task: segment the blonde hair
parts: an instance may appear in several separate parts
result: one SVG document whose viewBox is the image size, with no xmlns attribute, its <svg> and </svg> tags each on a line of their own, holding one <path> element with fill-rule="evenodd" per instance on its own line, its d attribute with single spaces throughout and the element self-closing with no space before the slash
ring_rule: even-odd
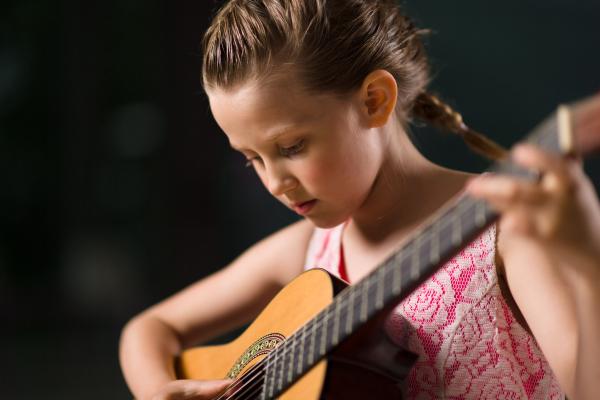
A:
<svg viewBox="0 0 600 400">
<path fill-rule="evenodd" d="M 203 84 L 207 87 L 230 89 L 250 79 L 266 80 L 275 72 L 283 70 L 287 66 L 292 66 L 307 91 L 321 92 L 326 91 L 342 95 L 359 88 L 367 74 L 378 69 L 384 69 L 393 75 L 398 85 L 398 111 L 405 121 L 415 116 L 437 127 L 459 134 L 469 146 L 482 155 L 495 159 L 504 157 L 504 149 L 466 126 L 461 117 L 437 97 L 426 92 L 429 81 L 429 64 L 420 36 L 427 32 L 417 28 L 402 12 L 394 0 L 229 0 L 217 13 L 203 39 Z"/>
</svg>

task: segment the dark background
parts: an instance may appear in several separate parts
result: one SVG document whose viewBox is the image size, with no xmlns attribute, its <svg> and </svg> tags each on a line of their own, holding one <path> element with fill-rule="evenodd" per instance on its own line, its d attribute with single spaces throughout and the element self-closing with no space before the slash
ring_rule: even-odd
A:
<svg viewBox="0 0 600 400">
<path fill-rule="evenodd" d="M 199 83 L 200 58 L 199 42 L 216 2 L 206 0 L 85 2 L 70 0 L 4 0 L 0 6 L 0 311 L 0 399 L 130 399 L 118 367 L 117 347 L 120 328 L 134 314 L 221 266 L 259 238 L 295 219 L 270 197 L 240 157 L 231 151 L 213 121 Z M 506 0 L 501 2 L 405 0 L 407 10 L 420 26 L 434 30 L 427 42 L 436 76 L 432 86 L 463 113 L 466 122 L 508 147 L 562 102 L 566 102 L 600 91 L 600 3 L 596 0 Z M 457 138 L 420 128 L 414 132 L 426 156 L 446 166 L 479 172 L 488 163 L 469 152 Z M 585 167 L 598 187 L 600 163 L 597 157 Z"/>
</svg>

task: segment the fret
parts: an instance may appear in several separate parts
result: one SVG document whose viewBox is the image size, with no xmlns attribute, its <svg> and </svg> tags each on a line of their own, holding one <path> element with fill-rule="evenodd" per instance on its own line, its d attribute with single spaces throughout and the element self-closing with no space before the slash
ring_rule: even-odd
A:
<svg viewBox="0 0 600 400">
<path fill-rule="evenodd" d="M 265 372 L 265 380 L 261 386 L 260 396 L 260 400 L 266 400 L 270 397 L 268 397 L 268 391 L 264 388 L 268 387 L 268 381 L 266 380 L 268 377 Z"/>
<path fill-rule="evenodd" d="M 462 222 L 463 232 L 463 236 L 461 239 L 461 243 L 465 241 L 465 236 L 471 232 L 475 233 L 479 230 L 477 229 L 476 216 L 476 211 L 478 200 L 469 197 L 467 200 L 462 202 L 460 217 Z"/>
<path fill-rule="evenodd" d="M 419 276 L 423 275 L 423 268 L 424 268 L 431 264 L 431 251 L 432 243 L 431 227 L 427 226 L 421 231 L 420 236 L 421 238 L 419 242 L 420 246 L 418 250 L 419 256 Z"/>
<path fill-rule="evenodd" d="M 286 353 L 285 355 L 285 346 L 282 346 L 281 351 L 283 353 L 280 358 L 279 356 L 280 361 L 279 362 L 281 366 L 281 368 L 277 367 L 278 364 L 276 362 L 276 374 L 278 377 L 277 390 L 281 391 L 283 387 L 283 372 Z"/>
<path fill-rule="evenodd" d="M 299 360 L 298 358 L 297 373 L 298 375 L 302 373 L 302 369 L 304 360 L 305 342 L 306 334 L 306 328 L 308 324 L 304 324 L 301 329 L 300 351 Z"/>
<path fill-rule="evenodd" d="M 440 243 L 440 254 L 445 254 L 451 244 L 451 240 L 453 228 L 453 221 L 452 216 L 447 213 L 440 219 L 439 226 L 440 237 L 444 239 Z"/>
<path fill-rule="evenodd" d="M 419 256 L 420 252 L 421 240 L 421 236 L 419 233 L 412 242 L 412 246 L 409 247 L 409 251 L 412 252 L 411 263 L 410 268 L 411 266 L 411 279 L 415 281 L 420 277 L 420 271 L 419 266 L 420 258 Z"/>
<path fill-rule="evenodd" d="M 475 205 L 475 220 L 477 227 L 481 228 L 485 226 L 486 220 L 486 206 L 484 202 L 482 201 L 477 201 Z"/>
<path fill-rule="evenodd" d="M 309 353 L 309 363 L 311 366 L 314 362 L 314 356 L 316 336 L 316 326 L 317 324 L 315 319 L 314 319 L 310 322 L 312 323 L 311 332 L 311 343 Z"/>
<path fill-rule="evenodd" d="M 377 280 L 376 278 L 377 286 L 375 306 L 376 310 L 382 309 L 384 305 L 384 294 L 385 270 L 383 267 L 379 267 L 376 274 Z"/>
<path fill-rule="evenodd" d="M 458 221 L 458 229 L 460 238 L 458 242 L 459 244 L 463 241 L 464 237 L 465 228 L 468 227 L 464 220 L 465 217 L 469 217 L 469 211 L 471 204 L 474 204 L 473 198 L 469 197 L 463 197 L 457 205 L 456 210 L 456 214 Z"/>
<path fill-rule="evenodd" d="M 295 345 L 296 338 L 296 334 L 291 337 L 291 341 L 289 345 L 290 349 L 291 355 L 289 363 L 287 378 L 287 383 L 291 383 L 292 381 L 292 376 L 295 357 L 295 351 L 297 348 Z"/>
<path fill-rule="evenodd" d="M 263 398 L 267 398 L 267 392 L 269 398 L 272 398 L 274 393 L 274 379 L 272 379 L 271 374 L 271 359 L 276 357 L 275 350 L 272 351 L 267 355 L 266 360 L 266 371 L 265 375 L 266 377 L 266 381 L 267 391 L 263 393 Z M 271 357 L 271 353 L 273 356 Z"/>
<path fill-rule="evenodd" d="M 349 335 L 352 333 L 352 328 L 354 316 L 354 302 L 355 297 L 354 295 L 356 290 L 355 287 L 350 287 L 349 290 L 350 303 L 348 307 L 348 317 L 346 321 L 346 334 Z"/>
<path fill-rule="evenodd" d="M 402 286 L 402 262 L 404 259 L 404 252 L 402 252 L 394 259 L 399 259 L 396 265 L 396 261 L 391 263 L 392 273 L 392 293 L 395 297 L 400 294 Z"/>
<path fill-rule="evenodd" d="M 560 123 L 564 116 L 564 111 L 559 110 L 559 111 L 553 114 L 537 125 L 533 130 L 531 134 L 527 136 L 527 141 L 542 147 L 547 151 L 554 153 L 560 153 L 561 149 L 567 151 L 573 150 L 570 148 L 561 146 L 561 133 L 567 133 L 561 130 Z"/>
<path fill-rule="evenodd" d="M 320 346 L 320 350 L 319 355 L 325 355 L 326 353 L 326 349 L 327 329 L 328 325 L 327 321 L 330 316 L 329 312 L 329 308 L 328 307 L 325 311 L 325 316 L 322 322 L 321 326 L 323 327 L 323 331 L 321 335 Z"/>
<path fill-rule="evenodd" d="M 451 238 L 453 246 L 458 246 L 460 243 L 462 236 L 462 228 L 460 219 L 460 215 L 456 216 L 457 215 L 453 215 L 452 218 L 452 238 Z M 460 204 L 459 202 L 459 206 L 460 208 Z"/>
<path fill-rule="evenodd" d="M 439 264 L 440 259 L 439 244 L 440 237 L 439 230 L 439 226 L 436 221 L 431 227 L 432 231 L 430 237 L 431 238 L 430 243 L 431 243 L 430 250 L 430 262 L 435 265 Z"/>
<path fill-rule="evenodd" d="M 332 335 L 332 343 L 335 347 L 339 342 L 339 328 L 341 315 L 340 312 L 340 301 L 335 301 L 334 307 L 334 323 Z"/>
<path fill-rule="evenodd" d="M 365 280 L 364 280 L 360 283 L 361 293 L 360 316 L 360 322 L 365 322 L 367 318 L 368 298 L 368 290 L 371 282 L 370 279 L 371 275 L 369 275 L 369 277 Z"/>
<path fill-rule="evenodd" d="M 270 354 L 274 355 L 273 356 L 273 363 L 272 361 L 273 367 L 273 375 L 274 375 L 271 380 L 271 385 L 269 389 L 269 397 L 272 398 L 274 393 L 275 387 L 275 383 L 277 375 L 277 357 L 279 352 L 277 346 Z"/>
</svg>

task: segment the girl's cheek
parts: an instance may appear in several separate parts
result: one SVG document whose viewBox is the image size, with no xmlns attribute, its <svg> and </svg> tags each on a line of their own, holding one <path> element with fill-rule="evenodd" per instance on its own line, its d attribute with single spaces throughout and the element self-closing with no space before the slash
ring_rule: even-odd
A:
<svg viewBox="0 0 600 400">
<path fill-rule="evenodd" d="M 336 169 L 339 168 L 339 165 L 334 158 L 325 156 L 327 157 L 319 157 L 312 160 L 311 161 L 305 170 L 305 180 L 314 184 L 324 184 L 322 183 L 332 184 L 332 177 L 334 177 Z"/>
<path fill-rule="evenodd" d="M 326 168 L 321 168 L 317 165 L 312 165 L 311 167 L 306 169 L 305 173 L 303 175 L 302 183 L 309 189 L 313 186 L 318 186 L 320 182 L 326 180 L 327 172 Z"/>
</svg>

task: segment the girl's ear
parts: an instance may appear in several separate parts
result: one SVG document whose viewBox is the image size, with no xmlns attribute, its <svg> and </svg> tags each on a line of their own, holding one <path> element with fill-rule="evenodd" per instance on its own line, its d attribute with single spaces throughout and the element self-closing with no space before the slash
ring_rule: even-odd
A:
<svg viewBox="0 0 600 400">
<path fill-rule="evenodd" d="M 368 75 L 364 80 L 359 93 L 360 99 L 363 106 L 364 113 L 368 126 L 372 128 L 380 127 L 386 124 L 390 117 L 394 112 L 397 100 L 397 92 L 398 94 L 397 84 L 392 74 L 385 70 L 375 70 Z"/>
</svg>

